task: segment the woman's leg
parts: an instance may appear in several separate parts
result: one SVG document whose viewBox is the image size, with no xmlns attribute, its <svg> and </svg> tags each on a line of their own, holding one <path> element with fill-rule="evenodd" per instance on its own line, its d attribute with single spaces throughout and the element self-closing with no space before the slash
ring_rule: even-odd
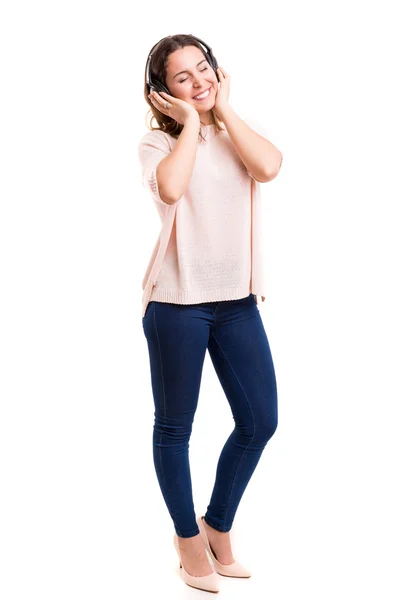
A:
<svg viewBox="0 0 400 600">
<path fill-rule="evenodd" d="M 151 372 L 151 380 L 155 409 L 155 416 L 153 432 L 153 454 L 156 473 L 163 496 L 178 536 L 186 538 L 199 534 L 193 502 L 188 450 L 193 420 L 197 406 L 203 365 L 208 343 L 210 326 L 212 319 L 212 309 L 193 305 L 183 305 L 153 301 L 149 303 L 142 323 L 148 346 Z"/>
<path fill-rule="evenodd" d="M 274 368 L 268 340 L 254 295 L 250 294 L 248 298 L 226 303 L 219 303 L 211 330 L 208 348 L 214 367 L 231 407 L 235 423 L 235 427 L 222 449 L 217 468 L 215 482 L 210 503 L 204 516 L 206 523 L 220 532 L 228 532 L 231 528 L 235 514 L 246 487 L 256 467 L 265 446 L 276 430 L 278 421 L 277 400 L 277 389 Z"/>
</svg>

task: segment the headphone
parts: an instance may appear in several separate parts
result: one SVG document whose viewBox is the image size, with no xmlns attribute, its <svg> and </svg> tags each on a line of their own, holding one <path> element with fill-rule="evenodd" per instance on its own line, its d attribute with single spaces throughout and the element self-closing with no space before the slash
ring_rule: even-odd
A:
<svg viewBox="0 0 400 600">
<path fill-rule="evenodd" d="M 152 91 L 160 92 L 164 92 L 172 96 L 167 86 L 164 85 L 160 80 L 155 77 L 151 78 L 150 68 L 153 49 L 165 39 L 171 36 L 167 36 L 161 40 L 154 45 L 149 54 L 146 64 L 146 82 L 148 93 Z M 188 34 L 195 39 L 203 46 L 205 57 L 210 65 L 214 70 L 216 74 L 218 82 L 219 78 L 217 72 L 218 64 L 216 59 L 212 52 L 212 48 L 203 41 L 192 34 Z"/>
</svg>

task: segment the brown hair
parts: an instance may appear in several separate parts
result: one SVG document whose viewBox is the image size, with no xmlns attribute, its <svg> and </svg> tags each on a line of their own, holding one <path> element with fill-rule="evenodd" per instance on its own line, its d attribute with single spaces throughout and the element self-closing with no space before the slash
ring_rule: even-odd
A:
<svg viewBox="0 0 400 600">
<path fill-rule="evenodd" d="M 162 40 L 153 52 L 150 67 L 151 75 L 156 77 L 167 87 L 166 82 L 166 65 L 169 54 L 177 50 L 186 46 L 194 46 L 200 49 L 204 56 L 204 49 L 196 39 L 191 34 L 178 34 L 169 36 Z M 183 126 L 171 117 L 167 116 L 156 108 L 148 97 L 148 89 L 146 83 L 146 75 L 145 73 L 144 93 L 144 97 L 150 108 L 146 116 L 151 115 L 149 129 L 152 130 L 160 130 L 170 134 L 173 138 L 178 138 L 183 128 Z M 213 126 L 217 133 L 223 130 L 220 119 L 217 116 L 213 109 L 211 109 L 214 121 Z M 153 127 L 152 123 L 154 118 L 160 127 Z M 204 140 L 200 127 L 199 137 Z"/>
</svg>

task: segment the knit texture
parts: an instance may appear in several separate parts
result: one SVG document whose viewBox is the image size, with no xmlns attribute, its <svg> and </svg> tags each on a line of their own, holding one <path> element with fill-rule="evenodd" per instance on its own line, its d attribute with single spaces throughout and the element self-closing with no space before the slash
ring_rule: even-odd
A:
<svg viewBox="0 0 400 600">
<path fill-rule="evenodd" d="M 173 150 L 178 140 L 159 130 L 149 131 L 139 140 L 138 153 L 142 174 L 142 183 L 153 199 L 162 223 L 161 230 L 149 261 L 142 283 L 142 318 L 151 300 L 181 304 L 191 304 L 244 298 L 252 293 L 265 299 L 261 250 L 261 221 L 260 184 L 247 170 L 236 151 L 226 130 L 217 134 L 213 126 L 202 126 L 202 132 L 206 139 L 198 142 L 195 163 L 190 181 L 185 194 L 172 206 L 161 199 L 157 185 L 156 170 L 159 162 Z M 267 133 L 261 124 L 255 120 L 243 119 L 250 127 L 265 137 Z"/>
</svg>

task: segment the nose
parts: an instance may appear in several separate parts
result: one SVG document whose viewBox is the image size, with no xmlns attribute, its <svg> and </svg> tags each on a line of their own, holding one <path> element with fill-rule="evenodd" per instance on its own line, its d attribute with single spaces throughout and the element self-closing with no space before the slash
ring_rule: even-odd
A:
<svg viewBox="0 0 400 600">
<path fill-rule="evenodd" d="M 199 76 L 195 76 L 194 79 L 194 83 L 193 83 L 195 88 L 200 88 L 201 90 L 202 84 L 202 78 Z"/>
</svg>

